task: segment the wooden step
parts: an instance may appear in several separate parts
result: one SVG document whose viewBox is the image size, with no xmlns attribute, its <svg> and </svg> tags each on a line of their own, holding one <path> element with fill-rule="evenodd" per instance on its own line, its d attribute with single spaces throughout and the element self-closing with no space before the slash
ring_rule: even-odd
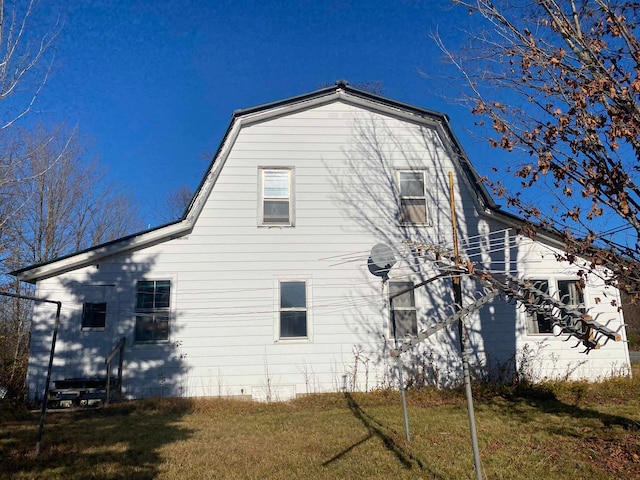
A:
<svg viewBox="0 0 640 480">
<path fill-rule="evenodd" d="M 70 408 L 76 406 L 83 406 L 83 407 L 100 405 L 107 400 L 107 383 L 106 378 L 74 378 L 54 381 L 55 388 L 49 390 L 48 395 L 48 404 L 50 408 Z M 117 390 L 117 379 L 113 379 L 111 383 L 112 392 Z"/>
</svg>

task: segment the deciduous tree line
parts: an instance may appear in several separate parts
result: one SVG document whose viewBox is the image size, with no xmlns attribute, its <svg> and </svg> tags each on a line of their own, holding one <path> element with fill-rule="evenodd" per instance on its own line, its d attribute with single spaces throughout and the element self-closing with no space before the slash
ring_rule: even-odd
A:
<svg viewBox="0 0 640 480">
<path fill-rule="evenodd" d="M 33 293 L 30 285 L 19 285 L 6 273 L 24 266 L 42 262 L 131 233 L 141 226 L 137 211 L 130 199 L 107 181 L 104 170 L 89 156 L 76 129 L 66 128 L 63 124 L 49 125 L 38 122 L 32 110 L 40 95 L 46 95 L 47 79 L 53 60 L 50 50 L 60 29 L 55 21 L 51 29 L 42 36 L 34 36 L 37 1 L 19 2 L 9 5 L 0 1 L 0 291 L 29 295 Z M 24 385 L 28 355 L 31 303 L 0 295 L 0 395 L 18 396 Z"/>
</svg>

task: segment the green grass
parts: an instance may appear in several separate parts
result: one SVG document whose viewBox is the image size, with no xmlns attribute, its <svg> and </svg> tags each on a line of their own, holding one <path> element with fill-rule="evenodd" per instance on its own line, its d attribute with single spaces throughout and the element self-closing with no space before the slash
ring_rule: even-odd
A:
<svg viewBox="0 0 640 480">
<path fill-rule="evenodd" d="M 381 390 L 366 394 L 334 394 L 306 396 L 287 403 L 268 404 L 218 399 L 154 399 L 120 404 L 89 411 L 48 413 L 41 455 L 33 455 L 39 415 L 0 406 L 0 478 L 31 479 L 84 478 L 107 479 L 330 479 L 456 479 L 475 478 L 465 399 L 461 391 L 408 391 L 409 414 L 412 442 L 406 441 L 399 393 Z M 553 383 L 537 386 L 501 387 L 474 385 L 476 413 L 481 454 L 486 479 L 603 479 L 640 478 L 640 370 L 636 365 L 633 379 L 613 379 L 600 384 L 576 383 Z"/>
</svg>

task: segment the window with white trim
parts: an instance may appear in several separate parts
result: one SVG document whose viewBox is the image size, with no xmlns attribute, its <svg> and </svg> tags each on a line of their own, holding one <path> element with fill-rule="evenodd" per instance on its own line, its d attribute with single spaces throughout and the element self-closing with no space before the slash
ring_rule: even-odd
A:
<svg viewBox="0 0 640 480">
<path fill-rule="evenodd" d="M 552 322 L 548 314 L 543 311 L 539 312 L 526 312 L 527 322 L 527 332 L 530 334 L 548 334 L 553 333 Z M 549 293 L 549 280 L 533 279 L 528 281 L 533 287 L 545 293 Z M 533 294 L 530 294 L 528 300 L 533 303 L 535 299 Z"/>
<path fill-rule="evenodd" d="M 583 287 L 580 279 L 571 279 L 569 280 L 558 280 L 558 295 L 560 300 L 569 307 L 580 311 L 584 314 L 586 312 L 584 302 Z"/>
<path fill-rule="evenodd" d="M 417 323 L 417 312 L 415 302 L 414 290 L 412 288 L 414 283 L 407 281 L 389 282 L 389 293 L 390 297 L 404 290 L 412 289 L 391 299 L 391 317 L 390 334 L 393 338 L 395 322 L 396 338 L 401 338 L 407 335 L 411 335 L 416 336 L 418 332 Z"/>
<path fill-rule="evenodd" d="M 425 178 L 426 172 L 422 170 L 398 170 L 400 221 L 404 224 L 428 224 L 426 191 L 425 188 L 426 183 Z"/>
<path fill-rule="evenodd" d="M 163 342 L 169 340 L 170 300 L 171 292 L 171 282 L 168 280 L 142 280 L 137 282 L 136 291 L 135 342 L 144 343 Z"/>
<path fill-rule="evenodd" d="M 289 168 L 259 168 L 260 182 L 260 195 L 261 199 L 260 208 L 260 224 L 267 226 L 293 226 L 293 200 L 292 196 L 293 174 L 293 170 Z"/>
<path fill-rule="evenodd" d="M 291 339 L 308 338 L 307 285 L 305 281 L 280 281 L 279 329 L 279 339 Z"/>
<path fill-rule="evenodd" d="M 546 293 L 550 293 L 566 305 L 581 312 L 585 312 L 584 295 L 582 284 L 579 278 L 559 280 L 552 282 L 548 280 L 535 279 L 529 281 L 534 287 Z M 548 335 L 553 333 L 553 321 L 550 316 L 552 308 L 548 305 L 549 313 L 544 311 L 532 313 L 527 312 L 526 316 L 527 322 L 527 334 L 544 334 Z M 555 288 L 555 292 L 549 291 L 550 283 Z"/>
</svg>

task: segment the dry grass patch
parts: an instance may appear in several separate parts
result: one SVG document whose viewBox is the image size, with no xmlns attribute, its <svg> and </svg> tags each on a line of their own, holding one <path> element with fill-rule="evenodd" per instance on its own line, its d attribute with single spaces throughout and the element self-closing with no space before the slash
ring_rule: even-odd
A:
<svg viewBox="0 0 640 480">
<path fill-rule="evenodd" d="M 363 394 L 334 394 L 305 396 L 288 403 L 260 403 L 222 399 L 152 399 L 127 403 L 93 411 L 49 413 L 40 457 L 33 456 L 38 415 L 0 407 L 0 478 L 24 479 L 47 478 L 146 479 L 239 479 L 324 479 L 328 478 L 357 479 L 474 478 L 465 400 L 461 391 L 420 390 L 407 392 L 412 442 L 406 441 L 399 393 L 386 390 Z M 601 384 L 569 383 L 505 387 L 475 386 L 477 420 L 484 471 L 487 478 L 516 480 L 534 477 L 560 479 L 593 478 L 605 479 L 640 478 L 640 372 L 632 379 L 614 379 Z"/>
</svg>

